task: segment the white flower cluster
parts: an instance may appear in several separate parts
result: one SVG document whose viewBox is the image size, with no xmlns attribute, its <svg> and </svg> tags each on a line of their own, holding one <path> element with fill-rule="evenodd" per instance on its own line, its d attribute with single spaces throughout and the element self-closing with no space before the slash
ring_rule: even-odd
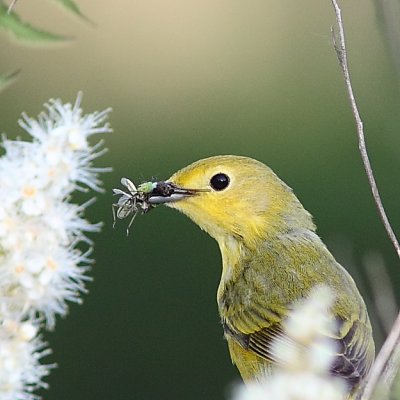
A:
<svg viewBox="0 0 400 400">
<path fill-rule="evenodd" d="M 79 294 L 85 291 L 84 283 L 88 278 L 85 274 L 90 264 L 91 241 L 86 237 L 86 233 L 100 230 L 100 224 L 91 224 L 82 217 L 83 211 L 92 201 L 79 205 L 68 202 L 73 191 L 101 190 L 98 174 L 106 169 L 92 167 L 92 161 L 104 153 L 101 141 L 94 146 L 89 145 L 88 138 L 94 134 L 111 132 L 106 120 L 109 110 L 83 115 L 80 107 L 81 95 L 74 104 L 64 104 L 59 100 L 51 100 L 45 106 L 48 112 L 40 114 L 36 121 L 23 114 L 20 124 L 32 138 L 31 142 L 3 139 L 2 143 L 5 153 L 0 159 L 0 271 L 0 400 L 30 400 L 38 397 L 32 392 L 39 387 L 46 386 L 42 379 L 53 365 L 39 365 L 40 358 L 49 353 L 38 335 L 39 328 L 44 322 L 49 329 L 54 327 L 56 314 L 63 315 L 67 312 L 67 301 L 80 302 Z M 87 252 L 82 252 L 76 245 L 82 242 L 87 243 Z"/>
<path fill-rule="evenodd" d="M 297 304 L 284 323 L 284 330 L 289 340 L 281 340 L 277 338 L 273 344 L 273 354 L 279 362 L 272 375 L 265 378 L 264 382 L 254 382 L 238 387 L 233 397 L 236 400 L 345 400 L 347 395 L 347 388 L 345 383 L 342 379 L 331 376 L 329 372 L 329 368 L 333 361 L 335 350 L 335 343 L 326 337 L 327 333 L 333 335 L 335 327 L 334 322 L 328 316 L 328 312 L 334 301 L 331 291 L 325 287 L 316 287 L 307 299 Z"/>
</svg>

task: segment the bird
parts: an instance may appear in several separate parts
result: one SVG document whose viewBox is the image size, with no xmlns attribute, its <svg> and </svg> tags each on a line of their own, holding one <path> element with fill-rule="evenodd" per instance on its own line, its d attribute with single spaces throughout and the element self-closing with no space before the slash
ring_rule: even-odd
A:
<svg viewBox="0 0 400 400">
<path fill-rule="evenodd" d="M 350 393 L 354 393 L 361 386 L 373 363 L 375 351 L 371 325 L 365 303 L 349 273 L 338 263 L 317 234 L 311 214 L 305 209 L 291 189 L 265 164 L 249 157 L 230 155 L 220 155 L 199 160 L 180 170 L 158 186 L 163 190 L 155 190 L 149 201 L 154 205 L 164 203 L 186 215 L 218 242 L 222 258 L 222 273 L 217 292 L 218 309 L 231 358 L 245 382 L 261 380 L 270 375 L 277 361 L 271 346 L 274 340 L 285 339 L 283 324 L 290 312 L 293 303 L 307 297 L 315 286 L 326 285 L 336 297 L 330 313 L 336 324 L 336 331 L 332 338 L 336 345 L 336 352 L 329 373 L 345 379 Z"/>
</svg>

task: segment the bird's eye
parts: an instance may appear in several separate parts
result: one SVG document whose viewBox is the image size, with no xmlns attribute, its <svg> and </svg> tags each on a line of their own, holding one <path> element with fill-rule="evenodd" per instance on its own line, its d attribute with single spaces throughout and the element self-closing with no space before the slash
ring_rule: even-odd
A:
<svg viewBox="0 0 400 400">
<path fill-rule="evenodd" d="M 226 174 L 222 173 L 218 173 L 211 178 L 210 182 L 211 186 L 214 190 L 219 191 L 224 190 L 229 184 L 230 180 L 228 176 Z"/>
</svg>

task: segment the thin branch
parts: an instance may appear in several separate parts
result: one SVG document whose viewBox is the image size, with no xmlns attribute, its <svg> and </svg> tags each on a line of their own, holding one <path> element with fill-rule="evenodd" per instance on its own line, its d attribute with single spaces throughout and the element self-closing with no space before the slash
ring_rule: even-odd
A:
<svg viewBox="0 0 400 400">
<path fill-rule="evenodd" d="M 17 1 L 18 0 L 12 0 L 12 1 L 9 6 L 7 12 L 9 14 L 11 13 Z"/>
<path fill-rule="evenodd" d="M 351 83 L 347 60 L 347 54 L 345 40 L 344 29 L 341 15 L 341 11 L 336 0 L 331 0 L 335 11 L 337 24 L 339 31 L 336 37 L 333 27 L 331 28 L 333 41 L 339 62 L 343 73 L 344 79 L 351 105 L 353 115 L 355 120 L 359 145 L 359 149 L 372 193 L 380 218 L 399 258 L 400 258 L 400 245 L 391 226 L 383 206 L 372 170 L 367 151 L 362 121 L 358 109 Z M 396 374 L 400 367 L 400 312 L 372 368 L 364 390 L 358 397 L 364 400 L 370 399 L 375 389 L 378 382 L 383 382 L 389 388 L 391 387 Z"/>
<path fill-rule="evenodd" d="M 368 155 L 366 145 L 363 127 L 363 123 L 360 116 L 351 83 L 347 60 L 347 54 L 345 42 L 344 29 L 341 15 L 341 11 L 336 0 L 331 0 L 335 10 L 336 18 L 339 30 L 337 43 L 335 31 L 331 28 L 335 48 L 337 55 L 343 74 L 350 101 L 353 114 L 356 124 L 360 152 L 371 190 L 379 215 L 398 256 L 400 259 L 400 245 L 391 226 L 385 211 L 381 200 Z"/>
<path fill-rule="evenodd" d="M 392 328 L 381 349 L 374 363 L 364 389 L 361 399 L 364 400 L 370 400 L 375 390 L 381 383 L 385 385 L 388 393 L 399 369 L 400 363 L 400 313 L 399 313 Z"/>
</svg>

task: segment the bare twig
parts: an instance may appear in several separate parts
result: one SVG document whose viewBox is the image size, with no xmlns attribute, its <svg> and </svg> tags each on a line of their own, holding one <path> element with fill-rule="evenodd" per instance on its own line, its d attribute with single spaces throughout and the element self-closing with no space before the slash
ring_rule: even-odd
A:
<svg viewBox="0 0 400 400">
<path fill-rule="evenodd" d="M 389 391 L 399 369 L 400 363 L 400 313 L 399 313 L 392 328 L 381 349 L 374 363 L 364 389 L 361 399 L 364 400 L 370 400 L 378 384 L 382 383 L 386 386 L 385 391 Z"/>
<path fill-rule="evenodd" d="M 14 7 L 17 1 L 18 0 L 12 0 L 12 1 L 9 6 L 7 12 L 9 14 L 10 14 Z"/>
<path fill-rule="evenodd" d="M 399 258 L 400 258 L 400 246 L 388 219 L 381 200 L 368 155 L 363 128 L 363 123 L 360 116 L 353 91 L 350 78 L 347 60 L 347 54 L 345 42 L 343 22 L 342 23 L 341 11 L 336 0 L 331 0 L 335 10 L 337 23 L 339 29 L 337 42 L 334 30 L 331 28 L 335 48 L 340 65 L 342 69 L 347 90 L 356 124 L 359 144 L 359 148 L 364 166 L 369 182 L 374 200 L 380 217 Z"/>
<path fill-rule="evenodd" d="M 362 122 L 357 106 L 351 83 L 347 60 L 347 54 L 345 40 L 344 29 L 341 15 L 341 11 L 336 0 L 331 0 L 335 11 L 337 24 L 339 31 L 336 37 L 333 27 L 331 28 L 333 41 L 339 62 L 342 70 L 356 125 L 360 152 L 371 190 L 379 215 L 398 256 L 400 257 L 400 245 L 391 226 L 383 206 L 376 183 L 368 156 Z M 385 383 L 387 387 L 391 386 L 396 374 L 400 367 L 400 314 L 399 314 L 373 366 L 364 390 L 362 396 L 357 397 L 366 400 L 370 399 L 377 383 L 381 382 Z"/>
</svg>

